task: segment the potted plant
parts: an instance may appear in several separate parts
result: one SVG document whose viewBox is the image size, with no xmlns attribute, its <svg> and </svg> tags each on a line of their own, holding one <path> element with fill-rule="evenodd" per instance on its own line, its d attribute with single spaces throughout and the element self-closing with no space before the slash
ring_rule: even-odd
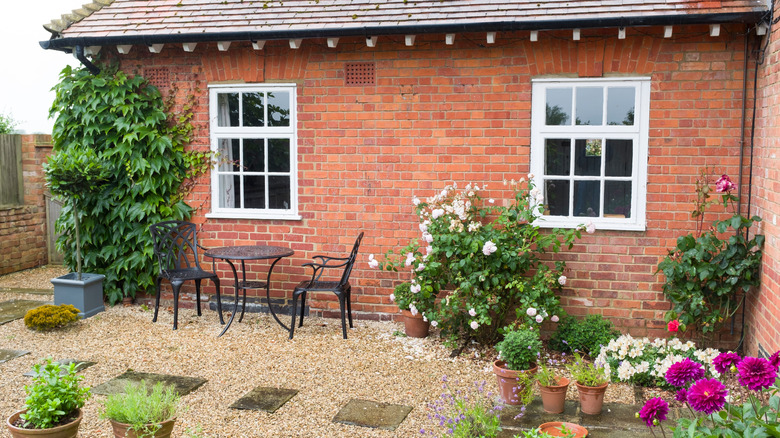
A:
<svg viewBox="0 0 780 438">
<path fill-rule="evenodd" d="M 110 419 L 115 438 L 139 438 L 143 437 L 166 438 L 170 437 L 175 424 L 180 398 L 172 386 L 159 382 L 149 389 L 144 380 L 139 383 L 128 382 L 124 389 L 124 393 L 112 394 L 103 402 L 102 418 Z"/>
<path fill-rule="evenodd" d="M 552 360 L 548 360 L 548 364 L 540 363 L 535 378 L 540 388 L 541 397 L 544 411 L 548 413 L 557 414 L 562 413 L 564 410 L 566 395 L 570 380 L 565 377 L 557 375 L 554 368 Z"/>
<path fill-rule="evenodd" d="M 601 413 L 604 397 L 609 381 L 609 377 L 606 373 L 604 368 L 596 366 L 591 362 L 586 361 L 579 353 L 575 353 L 573 359 L 566 367 L 572 375 L 579 392 L 579 398 L 582 412 L 591 415 L 597 415 Z"/>
<path fill-rule="evenodd" d="M 432 300 L 426 300 L 422 297 L 417 297 L 420 293 L 422 286 L 418 284 L 414 280 L 411 282 L 405 282 L 397 285 L 391 297 L 398 305 L 404 316 L 404 320 L 405 332 L 407 336 L 419 338 L 423 338 L 427 336 L 429 332 L 430 323 L 424 315 L 425 311 L 432 307 Z M 435 298 L 435 294 L 430 295 Z"/>
<path fill-rule="evenodd" d="M 540 425 L 538 429 L 540 433 L 544 433 L 551 437 L 579 438 L 588 437 L 588 430 L 584 427 L 575 423 L 561 422 L 550 422 Z"/>
<path fill-rule="evenodd" d="M 506 403 L 512 405 L 526 404 L 531 400 L 533 388 L 531 384 L 537 369 L 536 361 L 542 346 L 538 330 L 527 326 L 522 325 L 507 328 L 503 340 L 496 345 L 499 357 L 493 364 L 493 370 L 497 377 L 501 399 Z"/>
<path fill-rule="evenodd" d="M 44 167 L 46 182 L 52 194 L 63 199 L 69 208 L 63 209 L 62 214 L 72 213 L 76 247 L 76 273 L 70 273 L 51 280 L 54 286 L 54 305 L 70 304 L 81 310 L 80 317 L 87 318 L 104 310 L 102 281 L 105 277 L 100 274 L 86 274 L 82 272 L 81 241 L 79 211 L 79 205 L 83 200 L 84 194 L 102 189 L 108 179 L 108 172 L 92 149 L 84 147 L 68 153 L 60 153 L 50 156 Z"/>
<path fill-rule="evenodd" d="M 35 374 L 31 385 L 24 386 L 27 397 L 25 401 L 25 409 L 15 413 L 8 418 L 6 425 L 14 438 L 36 437 L 67 438 L 76 437 L 83 415 L 81 409 L 86 401 L 91 395 L 88 387 L 80 387 L 79 383 L 84 377 L 76 375 L 76 364 L 72 363 L 63 371 L 60 365 L 48 358 L 43 366 L 36 364 L 33 368 Z"/>
</svg>

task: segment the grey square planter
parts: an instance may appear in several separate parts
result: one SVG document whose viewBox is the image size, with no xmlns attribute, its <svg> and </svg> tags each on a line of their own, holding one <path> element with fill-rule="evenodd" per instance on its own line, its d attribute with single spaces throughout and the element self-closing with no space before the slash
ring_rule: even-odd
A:
<svg viewBox="0 0 780 438">
<path fill-rule="evenodd" d="M 63 276 L 51 279 L 51 281 L 54 286 L 54 305 L 66 304 L 70 304 L 82 311 L 78 314 L 83 318 L 88 318 L 104 310 L 103 288 L 102 283 L 106 276 L 99 274 L 92 274 L 82 273 L 82 280 L 78 280 L 78 273 L 70 273 Z"/>
</svg>

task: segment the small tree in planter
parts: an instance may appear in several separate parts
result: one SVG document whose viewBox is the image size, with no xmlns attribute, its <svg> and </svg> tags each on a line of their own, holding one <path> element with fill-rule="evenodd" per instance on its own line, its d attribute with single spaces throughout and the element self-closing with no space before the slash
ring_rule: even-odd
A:
<svg viewBox="0 0 780 438">
<path fill-rule="evenodd" d="M 55 287 L 55 304 L 71 304 L 82 311 L 81 317 L 89 317 L 104 310 L 102 283 L 104 276 L 100 274 L 83 274 L 82 269 L 80 224 L 79 216 L 81 212 L 79 207 L 86 194 L 102 190 L 108 179 L 108 172 L 93 150 L 89 148 L 75 147 L 65 152 L 60 152 L 50 157 L 44 167 L 46 182 L 52 194 L 62 198 L 67 205 L 62 214 L 73 214 L 76 251 L 76 272 L 51 280 Z"/>
</svg>

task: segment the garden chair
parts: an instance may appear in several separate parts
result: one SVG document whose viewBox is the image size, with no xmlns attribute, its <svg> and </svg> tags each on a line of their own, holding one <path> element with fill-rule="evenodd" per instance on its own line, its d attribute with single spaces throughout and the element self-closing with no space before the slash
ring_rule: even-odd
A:
<svg viewBox="0 0 780 438">
<path fill-rule="evenodd" d="M 345 315 L 345 304 L 350 328 L 353 328 L 350 299 L 351 287 L 349 279 L 364 233 L 361 232 L 356 240 L 349 256 L 340 258 L 317 255 L 312 258 L 318 261 L 303 264 L 302 266 L 313 268 L 311 279 L 300 282 L 295 288 L 293 293 L 292 316 L 289 339 L 293 339 L 297 309 L 297 302 L 299 295 L 301 298 L 301 313 L 299 327 L 303 327 L 304 313 L 307 293 L 311 291 L 316 292 L 331 292 L 335 293 L 339 301 L 343 338 L 347 339 Z M 326 268 L 343 268 L 343 272 L 339 281 L 325 281 L 321 280 L 322 275 Z"/>
<path fill-rule="evenodd" d="M 196 224 L 189 222 L 171 220 L 154 224 L 149 227 L 153 239 L 154 249 L 159 265 L 159 272 L 156 282 L 156 298 L 153 322 L 157 321 L 161 292 L 161 284 L 163 279 L 170 281 L 173 290 L 174 302 L 174 314 L 173 329 L 177 330 L 178 304 L 179 291 L 183 283 L 190 280 L 195 280 L 197 313 L 201 317 L 200 296 L 200 288 L 202 279 L 209 279 L 216 285 L 217 304 L 220 322 L 224 324 L 221 306 L 220 291 L 220 282 L 216 272 L 209 272 L 202 269 L 199 262 L 198 248 L 205 249 L 197 243 Z"/>
</svg>

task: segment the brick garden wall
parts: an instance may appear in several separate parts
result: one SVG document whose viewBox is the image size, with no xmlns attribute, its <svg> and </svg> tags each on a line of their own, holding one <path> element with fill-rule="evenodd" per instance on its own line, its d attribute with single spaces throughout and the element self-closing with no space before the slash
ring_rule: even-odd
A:
<svg viewBox="0 0 780 438">
<path fill-rule="evenodd" d="M 24 205 L 0 208 L 0 275 L 40 266 L 47 263 L 48 255 L 46 244 L 46 220 L 42 164 L 51 150 L 51 137 L 47 135 L 22 135 L 22 170 L 24 174 Z"/>
<path fill-rule="evenodd" d="M 298 86 L 298 126 L 299 202 L 302 221 L 205 219 L 210 207 L 209 179 L 204 178 L 189 202 L 200 208 L 195 220 L 203 225 L 201 238 L 206 246 L 260 242 L 290 245 L 297 253 L 276 266 L 275 284 L 289 296 L 294 283 L 304 278 L 300 264 L 319 253 L 346 253 L 360 230 L 367 232 L 354 276 L 353 310 L 364 318 L 392 318 L 399 311 L 388 297 L 399 276 L 368 269 L 367 256 L 399 248 L 418 233 L 411 203 L 412 195 L 428 197 L 452 182 L 488 184 L 490 198 L 504 198 L 502 180 L 524 177 L 529 171 L 531 79 L 541 77 L 647 76 L 652 77 L 646 232 L 602 231 L 584 237 L 573 249 L 559 256 L 568 261 L 569 277 L 562 300 L 570 314 L 601 314 L 612 319 L 622 330 L 638 335 L 663 335 L 663 314 L 668 309 L 655 268 L 679 235 L 694 229 L 688 213 L 693 209 L 694 183 L 700 168 L 707 166 L 717 173 L 737 174 L 743 73 L 743 29 L 726 26 L 719 37 L 710 37 L 706 26 L 675 27 L 673 37 L 665 40 L 662 27 L 628 29 L 626 40 L 617 39 L 616 30 L 583 30 L 581 42 L 572 41 L 570 32 L 540 32 L 538 43 L 529 41 L 528 32 L 500 33 L 494 45 L 485 45 L 484 34 L 458 34 L 454 47 L 444 45 L 444 35 L 418 35 L 414 47 L 404 46 L 402 37 L 380 37 L 376 48 L 367 48 L 362 38 L 342 38 L 336 49 L 327 48 L 324 40 L 305 40 L 299 50 L 291 50 L 286 41 L 268 41 L 263 51 L 254 51 L 248 43 L 233 43 L 227 52 L 218 52 L 215 44 L 199 44 L 194 53 L 186 53 L 178 46 L 167 45 L 161 54 L 149 54 L 146 48 L 135 46 L 129 55 L 116 55 L 126 70 L 167 69 L 171 85 L 163 92 L 197 96 L 196 121 L 199 125 L 194 147 L 208 148 L 208 84 L 238 82 L 296 82 Z M 348 87 L 343 84 L 345 62 L 376 62 L 376 87 Z M 312 302 L 313 310 L 331 316 L 338 303 L 328 295 Z"/>
</svg>

